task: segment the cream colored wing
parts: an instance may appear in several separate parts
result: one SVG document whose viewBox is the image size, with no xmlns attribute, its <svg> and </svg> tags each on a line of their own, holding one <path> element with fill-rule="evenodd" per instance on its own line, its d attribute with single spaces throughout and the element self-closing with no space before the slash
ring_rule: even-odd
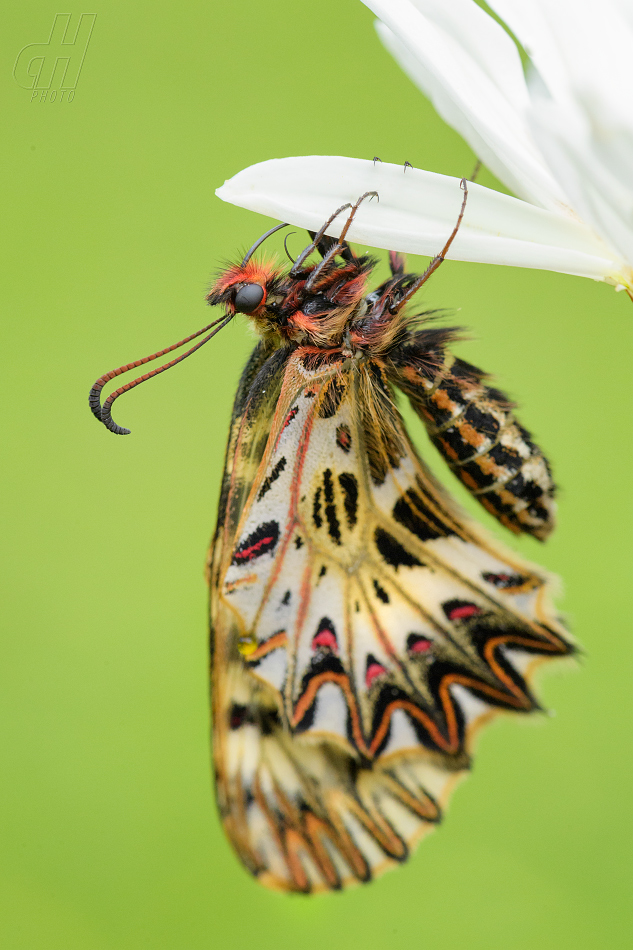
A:
<svg viewBox="0 0 633 950">
<path fill-rule="evenodd" d="M 243 862 L 266 886 L 308 892 L 366 880 L 406 857 L 417 840 L 434 826 L 457 778 L 467 770 L 473 734 L 496 710 L 527 712 L 537 708 L 526 681 L 535 661 L 572 652 L 551 611 L 545 576 L 490 540 L 464 517 L 419 459 L 406 434 L 379 362 L 337 359 L 307 348 L 272 356 L 274 373 L 260 368 L 260 381 L 249 386 L 251 404 L 266 397 L 265 410 L 237 412 L 230 445 L 223 505 L 228 514 L 217 535 L 212 572 L 212 622 L 215 640 L 214 689 L 214 741 L 219 803 L 227 831 Z"/>
</svg>

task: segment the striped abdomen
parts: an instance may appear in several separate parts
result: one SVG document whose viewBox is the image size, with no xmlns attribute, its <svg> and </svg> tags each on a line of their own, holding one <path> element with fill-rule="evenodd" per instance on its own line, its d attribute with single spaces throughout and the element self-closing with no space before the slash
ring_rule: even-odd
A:
<svg viewBox="0 0 633 950">
<path fill-rule="evenodd" d="M 399 368 L 398 384 L 408 396 L 415 410 L 424 422 L 430 437 L 449 465 L 474 497 L 507 528 L 515 533 L 527 532 L 544 541 L 554 527 L 555 504 L 554 499 L 555 488 L 547 459 L 515 417 L 512 403 L 499 391 L 484 384 L 482 371 L 448 353 L 442 365 L 432 374 L 427 367 L 408 365 Z"/>
</svg>

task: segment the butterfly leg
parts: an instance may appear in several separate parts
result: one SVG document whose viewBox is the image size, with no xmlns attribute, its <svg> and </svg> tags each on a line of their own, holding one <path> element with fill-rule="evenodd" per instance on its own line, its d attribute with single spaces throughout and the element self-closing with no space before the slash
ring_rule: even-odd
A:
<svg viewBox="0 0 633 950">
<path fill-rule="evenodd" d="M 337 239 L 325 234 L 315 247 L 323 259 L 333 246 L 337 243 Z M 357 257 L 347 242 L 343 242 L 343 246 L 338 255 L 348 263 L 352 263 L 356 261 Z M 316 232 L 308 231 L 313 240 L 316 236 Z"/>
<path fill-rule="evenodd" d="M 289 273 L 290 277 L 294 278 L 299 276 L 302 270 L 302 266 L 304 262 L 314 250 L 316 250 L 327 229 L 333 222 L 337 216 L 347 209 L 353 207 L 349 202 L 339 207 L 327 220 L 318 232 L 315 235 L 310 232 L 313 239 L 312 241 L 297 258 Z"/>
<path fill-rule="evenodd" d="M 460 228 L 464 216 L 468 194 L 468 187 L 465 179 L 462 179 L 460 185 L 464 193 L 460 212 L 455 226 L 440 254 L 433 258 L 431 262 L 425 271 L 408 289 L 405 295 L 400 298 L 398 302 L 398 308 L 404 305 L 420 288 L 430 277 L 445 259 L 447 253 Z"/>
<path fill-rule="evenodd" d="M 315 283 L 334 259 L 346 246 L 345 238 L 348 232 L 357 211 L 363 201 L 367 198 L 378 197 L 378 192 L 371 191 L 363 194 L 355 203 L 351 208 L 350 214 L 346 223 L 337 242 L 331 246 L 319 264 L 315 267 L 306 283 L 306 290 L 313 290 Z M 319 233 L 321 237 L 328 225 L 330 224 L 326 224 Z"/>
</svg>

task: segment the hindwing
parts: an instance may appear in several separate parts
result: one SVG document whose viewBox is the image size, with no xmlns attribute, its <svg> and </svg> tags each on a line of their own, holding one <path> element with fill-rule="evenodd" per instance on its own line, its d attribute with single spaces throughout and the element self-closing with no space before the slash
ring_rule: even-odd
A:
<svg viewBox="0 0 633 950">
<path fill-rule="evenodd" d="M 309 347 L 270 352 L 260 344 L 244 373 L 234 412 L 217 533 L 211 557 L 214 749 L 219 805 L 230 838 L 246 866 L 267 886 L 307 892 L 366 880 L 407 856 L 412 845 L 436 824 L 456 778 L 468 768 L 473 733 L 497 710 L 528 712 L 537 707 L 527 682 L 535 661 L 572 651 L 553 615 L 544 575 L 486 537 L 458 508 L 420 460 L 406 433 L 380 360 L 348 359 Z"/>
</svg>

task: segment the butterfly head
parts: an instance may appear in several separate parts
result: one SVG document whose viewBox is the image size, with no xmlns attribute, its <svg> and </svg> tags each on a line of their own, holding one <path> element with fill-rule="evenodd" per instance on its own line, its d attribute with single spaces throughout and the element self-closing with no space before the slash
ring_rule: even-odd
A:
<svg viewBox="0 0 633 950">
<path fill-rule="evenodd" d="M 266 305 L 282 275 L 271 262 L 261 262 L 250 260 L 245 264 L 233 265 L 219 276 L 206 298 L 207 302 L 212 306 L 221 305 L 225 307 L 227 316 L 242 313 L 256 319 L 264 316 Z"/>
</svg>

